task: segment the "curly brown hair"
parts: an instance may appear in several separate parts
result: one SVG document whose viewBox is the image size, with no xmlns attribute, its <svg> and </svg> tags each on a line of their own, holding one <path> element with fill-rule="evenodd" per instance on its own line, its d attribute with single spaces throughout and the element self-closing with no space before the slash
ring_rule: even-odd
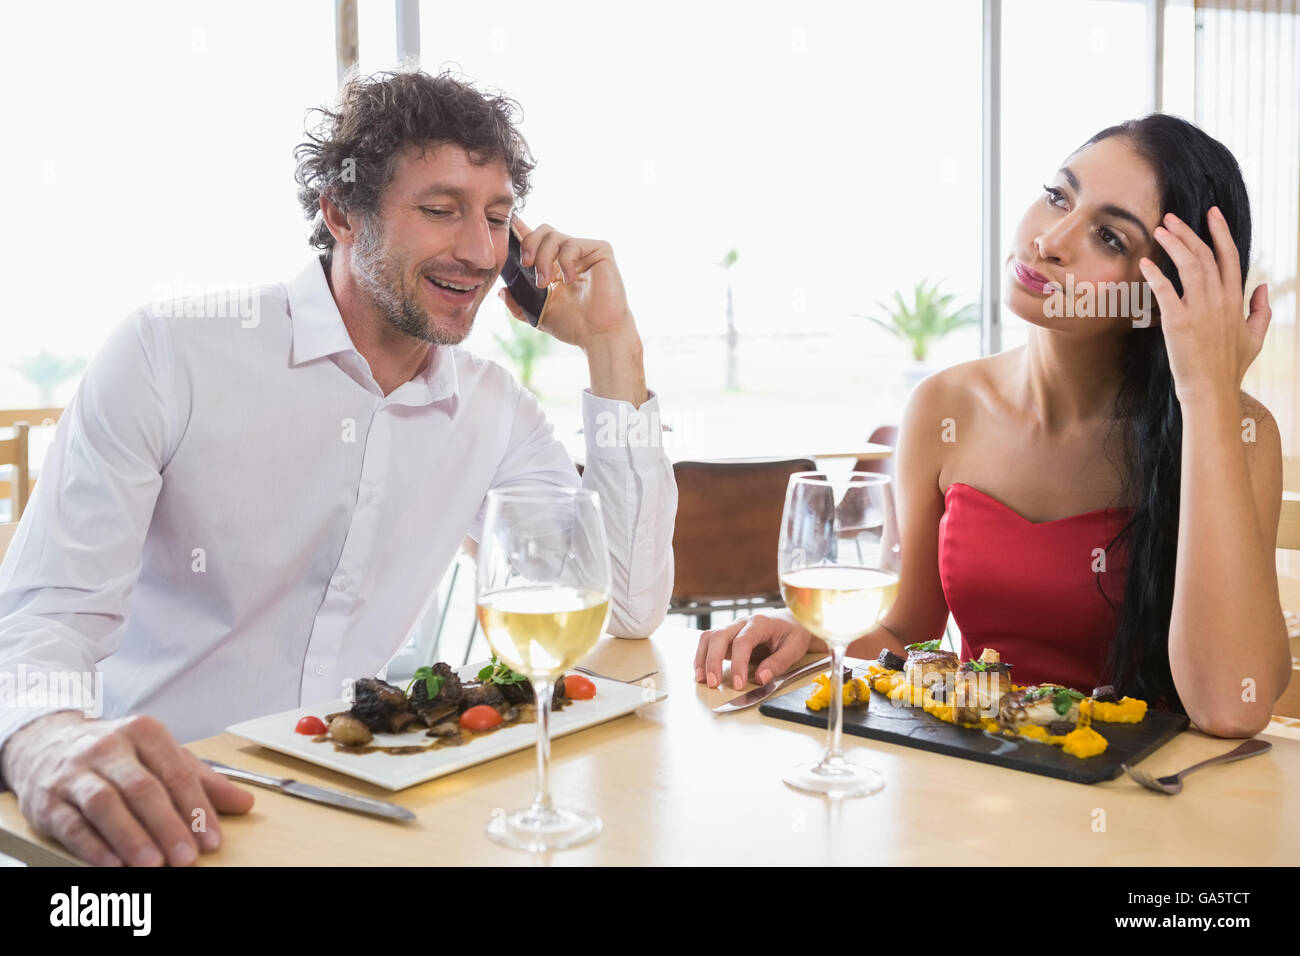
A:
<svg viewBox="0 0 1300 956">
<path fill-rule="evenodd" d="M 310 245 L 331 252 L 335 242 L 320 213 L 319 200 L 323 193 L 345 212 L 376 216 L 381 194 L 392 179 L 398 155 L 409 145 L 425 148 L 453 142 L 465 149 L 476 163 L 505 162 L 517 201 L 522 202 L 530 187 L 530 174 L 536 165 L 526 143 L 515 125 L 519 104 L 504 95 L 481 92 L 461 76 L 445 71 L 433 76 L 418 70 L 353 77 L 342 87 L 336 111 L 316 107 L 307 113 L 321 113 L 320 123 L 305 132 L 308 139 L 295 147 L 297 195 L 306 219 L 311 220 Z"/>
</svg>

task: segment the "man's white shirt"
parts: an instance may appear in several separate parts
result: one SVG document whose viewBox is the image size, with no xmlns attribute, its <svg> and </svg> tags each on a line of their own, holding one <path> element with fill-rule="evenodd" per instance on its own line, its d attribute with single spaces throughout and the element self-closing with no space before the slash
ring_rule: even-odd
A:
<svg viewBox="0 0 1300 956">
<path fill-rule="evenodd" d="M 601 497 L 613 568 L 610 632 L 645 637 L 664 619 L 673 583 L 672 536 L 677 497 L 671 466 L 660 444 L 656 396 L 639 407 L 582 394 L 586 459 L 582 478 L 532 395 L 501 367 L 456 347 L 432 346 L 422 371 L 385 396 L 346 331 L 318 257 L 292 281 L 259 289 L 240 309 L 212 300 L 138 310 L 116 329 L 92 363 L 64 415 L 0 574 L 0 743 L 37 716 L 69 705 L 40 696 L 76 674 L 103 686 L 92 717 L 146 713 L 161 719 L 182 743 L 220 732 L 231 722 L 341 696 L 345 681 L 379 673 L 409 635 L 466 534 L 478 540 L 488 489 L 530 483 L 594 488 Z"/>
</svg>

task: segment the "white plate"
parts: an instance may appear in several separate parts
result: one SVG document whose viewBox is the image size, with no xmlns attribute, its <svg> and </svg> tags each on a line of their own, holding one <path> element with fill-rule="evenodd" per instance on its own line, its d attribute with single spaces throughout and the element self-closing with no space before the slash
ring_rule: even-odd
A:
<svg viewBox="0 0 1300 956">
<path fill-rule="evenodd" d="M 323 719 L 327 714 L 348 710 L 351 705 L 342 698 L 238 723 L 227 728 L 228 732 L 275 750 L 391 790 L 400 790 L 537 744 L 536 723 L 516 724 L 482 736 L 460 746 L 435 748 L 420 754 L 393 755 L 382 752 L 352 754 L 336 752 L 331 741 L 313 742 L 313 736 L 296 733 L 294 729 L 301 716 L 316 716 Z M 559 712 L 551 712 L 551 738 L 560 737 L 628 714 L 645 705 L 664 699 L 668 694 L 651 679 L 632 685 L 602 678 L 590 677 L 598 691 L 592 700 L 575 700 Z M 411 746 L 430 741 L 421 731 L 407 734 L 374 734 L 373 746 Z M 462 678 L 474 679 L 486 662 L 458 669 Z"/>
</svg>

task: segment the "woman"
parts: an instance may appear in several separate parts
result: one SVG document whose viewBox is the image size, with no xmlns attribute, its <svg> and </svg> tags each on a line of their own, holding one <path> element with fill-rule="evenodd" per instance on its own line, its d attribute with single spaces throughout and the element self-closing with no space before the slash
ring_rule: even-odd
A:
<svg viewBox="0 0 1300 956">
<path fill-rule="evenodd" d="M 1248 319 L 1241 320 L 1251 233 L 1248 200 L 1238 165 L 1226 148 L 1185 120 L 1155 114 L 1101 131 L 1070 157 L 1019 222 L 1005 266 L 1006 306 L 1032 325 L 1027 346 L 946 369 L 922 382 L 907 401 L 897 451 L 897 493 L 904 559 L 896 601 L 875 629 L 849 647 L 849 656 L 864 658 L 942 637 L 950 609 L 963 635 L 963 658 L 995 646 L 1012 665 L 1018 684 L 1050 680 L 1088 690 L 1103 681 L 1157 706 L 1186 712 L 1202 731 L 1224 737 L 1252 736 L 1263 729 L 1292 672 L 1273 559 L 1282 483 L 1279 429 L 1266 408 L 1239 389 L 1245 372 L 1261 347 L 1271 316 L 1265 286 L 1253 290 Z M 718 687 L 727 658 L 738 690 L 754 665 L 763 684 L 821 645 L 786 614 L 760 615 L 701 635 L 695 679 Z M 1143 318 L 1142 295 L 1120 297 L 1119 289 L 1154 294 L 1154 308 Z"/>
</svg>

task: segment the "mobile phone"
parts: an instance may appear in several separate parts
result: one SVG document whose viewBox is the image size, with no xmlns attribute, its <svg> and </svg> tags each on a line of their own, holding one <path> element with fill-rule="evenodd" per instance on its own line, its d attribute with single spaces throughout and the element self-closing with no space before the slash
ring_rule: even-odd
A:
<svg viewBox="0 0 1300 956">
<path fill-rule="evenodd" d="M 536 271 L 535 267 L 524 267 L 521 263 L 521 243 L 514 222 L 511 221 L 507 260 L 501 271 L 501 276 L 512 296 L 519 305 L 532 326 L 537 327 L 542 319 L 549 295 L 548 288 L 538 288 Z"/>
</svg>

